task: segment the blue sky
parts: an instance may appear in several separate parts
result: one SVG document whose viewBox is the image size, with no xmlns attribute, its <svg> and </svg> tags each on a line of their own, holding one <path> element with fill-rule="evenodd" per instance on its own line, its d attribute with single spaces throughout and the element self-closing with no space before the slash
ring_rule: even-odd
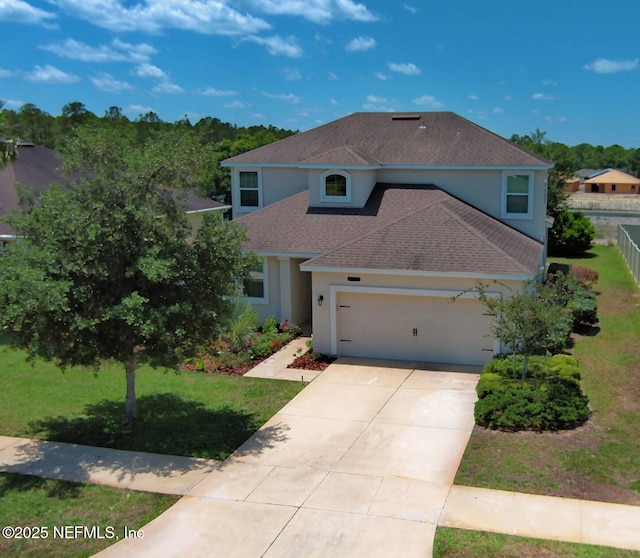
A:
<svg viewBox="0 0 640 558">
<path fill-rule="evenodd" d="M 13 110 L 28 102 L 56 116 L 68 102 L 79 101 L 100 117 L 111 106 L 119 106 L 131 120 L 151 110 L 166 122 L 188 117 L 193 123 L 207 115 L 240 125 L 262 124 L 304 130 L 357 111 L 453 111 L 503 136 L 529 133 L 540 127 L 549 139 L 573 145 L 583 143 L 640 147 L 640 44 L 635 33 L 640 16 L 640 1 L 620 0 L 610 3 L 593 0 L 484 0 L 413 1 L 347 0 L 0 0 L 0 98 Z"/>
</svg>

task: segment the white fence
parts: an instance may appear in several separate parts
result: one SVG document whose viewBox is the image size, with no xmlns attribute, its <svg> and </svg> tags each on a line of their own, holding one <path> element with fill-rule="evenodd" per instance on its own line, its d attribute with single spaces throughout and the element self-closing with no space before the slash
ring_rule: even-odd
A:
<svg viewBox="0 0 640 558">
<path fill-rule="evenodd" d="M 618 246 L 636 282 L 640 285 L 640 226 L 624 224 L 619 226 L 618 235 Z"/>
</svg>

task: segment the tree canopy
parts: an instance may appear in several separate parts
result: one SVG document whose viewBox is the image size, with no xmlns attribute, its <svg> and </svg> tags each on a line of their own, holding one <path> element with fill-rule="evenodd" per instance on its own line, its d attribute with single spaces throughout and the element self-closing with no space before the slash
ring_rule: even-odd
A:
<svg viewBox="0 0 640 558">
<path fill-rule="evenodd" d="M 113 359 L 124 364 L 127 380 L 126 423 L 133 426 L 136 419 L 135 388 L 136 361 L 143 360 L 155 366 L 175 366 L 200 343 L 216 337 L 231 309 L 227 297 L 235 293 L 235 282 L 245 274 L 247 267 L 254 263 L 252 256 L 242 252 L 243 232 L 233 224 L 214 217 L 207 218 L 195 234 L 190 229 L 183 208 L 158 185 L 190 185 L 200 173 L 199 145 L 189 135 L 161 132 L 151 137 L 143 147 L 137 146 L 131 135 L 114 134 L 114 128 L 81 128 L 69 145 L 64 167 L 85 177 L 70 187 L 52 185 L 30 210 L 9 220 L 22 239 L 5 252 L 0 269 L 0 325 L 9 332 L 12 343 L 27 350 L 30 356 L 52 360 L 62 367 L 73 365 L 99 366 L 104 359 Z"/>
</svg>

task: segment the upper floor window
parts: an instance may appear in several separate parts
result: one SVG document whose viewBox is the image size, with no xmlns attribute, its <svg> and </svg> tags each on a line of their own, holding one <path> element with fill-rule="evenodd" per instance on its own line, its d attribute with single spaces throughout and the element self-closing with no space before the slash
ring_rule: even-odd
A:
<svg viewBox="0 0 640 558">
<path fill-rule="evenodd" d="M 240 208 L 257 208 L 261 206 L 260 176 L 258 171 L 238 171 L 238 180 L 239 202 Z"/>
<path fill-rule="evenodd" d="M 349 174 L 343 171 L 327 171 L 321 175 L 321 197 L 322 201 L 330 201 L 351 202 L 351 178 Z"/>
<path fill-rule="evenodd" d="M 528 219 L 533 217 L 533 173 L 525 171 L 504 171 L 502 177 L 502 217 L 514 219 Z"/>
</svg>

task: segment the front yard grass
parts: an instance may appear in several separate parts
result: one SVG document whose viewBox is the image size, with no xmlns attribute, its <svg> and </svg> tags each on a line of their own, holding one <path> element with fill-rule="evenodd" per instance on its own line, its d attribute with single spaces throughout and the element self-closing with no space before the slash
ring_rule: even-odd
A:
<svg viewBox="0 0 640 558">
<path fill-rule="evenodd" d="M 508 433 L 475 427 L 455 480 L 456 484 L 640 505 L 640 431 L 638 427 L 640 416 L 640 292 L 616 247 L 596 246 L 586 258 L 554 260 L 588 266 L 599 273 L 599 281 L 594 288 L 601 293 L 598 297 L 598 312 L 600 319 L 600 330 L 597 334 L 576 339 L 573 354 L 579 359 L 584 391 L 590 400 L 592 416 L 585 425 L 575 430 L 552 433 L 534 433 L 528 432 Z"/>
<path fill-rule="evenodd" d="M 120 365 L 108 364 L 95 374 L 90 370 L 72 367 L 63 373 L 52 364 L 38 360 L 33 364 L 26 362 L 24 352 L 0 346 L 0 390 L 4 395 L 0 413 L 0 434 L 75 443 L 96 446 L 223 460 L 251 435 L 304 387 L 302 383 L 186 372 L 177 373 L 140 366 L 137 373 L 138 424 L 131 430 L 124 428 L 125 373 Z"/>
<path fill-rule="evenodd" d="M 560 558 L 628 558 L 640 556 L 640 552 L 600 546 L 537 539 L 486 532 L 439 527 L 435 534 L 433 558 L 484 558 L 488 557 L 497 558 L 538 558 L 542 556 Z"/>
<path fill-rule="evenodd" d="M 123 538 L 124 528 L 138 530 L 174 503 L 178 498 L 174 496 L 137 492 L 106 487 L 6 473 L 0 473 L 0 526 L 38 528 L 21 534 L 25 538 L 0 536 L 0 556 L 25 558 L 34 557 L 63 558 L 89 556 L 113 544 L 117 540 L 111 535 Z M 98 527 L 92 537 L 79 534 L 75 537 L 72 531 L 54 531 L 54 527 L 60 529 L 66 526 Z M 114 531 L 107 530 L 110 526 Z"/>
<path fill-rule="evenodd" d="M 0 411 L 0 434 L 75 443 L 88 445 L 222 460 L 230 454 L 304 387 L 302 383 L 187 372 L 162 371 L 140 366 L 137 373 L 138 423 L 134 429 L 124 429 L 125 374 L 121 366 L 108 364 L 95 375 L 91 370 L 71 368 L 63 373 L 51 364 L 38 360 L 33 364 L 25 362 L 25 353 L 0 345 L 0 389 L 4 395 Z M 113 543 L 114 539 L 96 539 L 81 536 L 67 540 L 53 539 L 53 526 L 112 526 L 120 537 L 124 528 L 138 529 L 168 508 L 178 499 L 174 497 L 5 473 L 0 473 L 0 526 L 48 526 L 48 539 L 23 540 L 0 538 L 0 556 L 34 556 L 67 557 L 88 556 Z"/>
</svg>

